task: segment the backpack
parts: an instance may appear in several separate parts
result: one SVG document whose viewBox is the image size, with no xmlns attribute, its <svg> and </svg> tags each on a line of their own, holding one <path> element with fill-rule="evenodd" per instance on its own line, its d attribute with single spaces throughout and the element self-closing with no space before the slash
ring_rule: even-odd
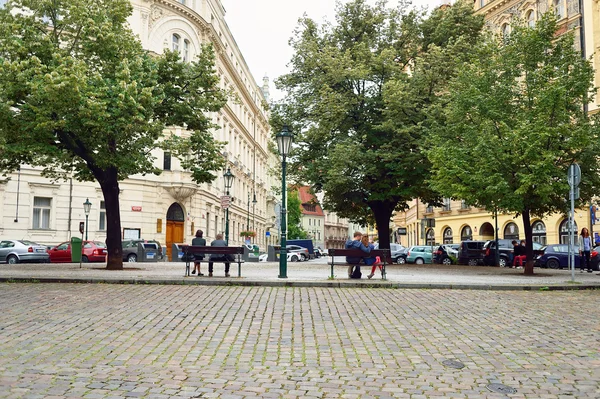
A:
<svg viewBox="0 0 600 399">
<path fill-rule="evenodd" d="M 354 268 L 352 273 L 351 276 L 352 279 L 361 279 L 362 275 L 360 268 L 360 265 L 356 265 Z"/>
</svg>

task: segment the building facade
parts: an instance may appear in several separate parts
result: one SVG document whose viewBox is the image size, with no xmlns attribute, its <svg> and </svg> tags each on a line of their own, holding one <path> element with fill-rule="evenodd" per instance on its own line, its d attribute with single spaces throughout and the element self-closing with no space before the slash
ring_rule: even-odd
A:
<svg viewBox="0 0 600 399">
<path fill-rule="evenodd" d="M 235 178 L 230 192 L 229 217 L 229 238 L 232 245 L 242 245 L 241 231 L 252 230 L 256 232 L 255 242 L 263 248 L 267 241 L 267 231 L 274 226 L 274 207 L 275 197 L 271 191 L 272 183 L 266 173 L 273 159 L 267 149 L 271 134 L 268 119 L 268 105 L 262 90 L 253 77 L 225 21 L 225 10 L 219 0 L 132 0 L 134 12 L 129 20 L 132 29 L 139 37 L 145 49 L 160 54 L 166 49 L 178 50 L 183 61 L 191 61 L 200 50 L 202 44 L 211 43 L 215 49 L 217 70 L 222 88 L 234 94 L 221 112 L 212 114 L 212 121 L 219 127 L 213 131 L 215 139 L 228 142 L 223 155 Z M 208 242 L 225 231 L 225 206 L 220 199 L 225 193 L 223 171 L 217 173 L 219 177 L 211 184 L 196 184 L 191 179 L 190 173 L 182 168 L 178 160 L 159 149 L 151 154 L 156 158 L 155 164 L 163 170 L 162 175 L 135 175 L 120 183 L 121 224 L 124 238 L 156 239 L 162 243 L 170 254 L 171 243 L 190 243 L 197 229 L 202 229 Z M 83 205 L 87 198 L 92 204 L 87 227 L 89 239 L 104 241 L 106 237 L 106 217 L 102 192 L 97 184 L 77 182 L 73 180 L 53 182 L 41 177 L 38 170 L 24 165 L 19 171 L 0 181 L 0 235 L 4 238 L 28 239 L 46 244 L 56 244 L 79 235 L 79 223 L 85 220 Z M 166 134 L 185 135 L 185 130 L 173 126 Z"/>
<path fill-rule="evenodd" d="M 446 198 L 441 207 L 431 207 L 417 199 L 411 202 L 409 209 L 394 216 L 395 236 L 396 242 L 406 246 L 428 244 L 456 243 L 466 240 L 484 240 L 493 239 L 496 227 L 499 238 L 514 239 L 525 239 L 522 219 L 506 213 L 495 215 L 484 210 L 472 207 L 462 201 L 456 201 Z M 474 0 L 475 12 L 484 16 L 486 28 L 500 34 L 509 34 L 512 24 L 519 20 L 533 26 L 544 12 L 555 12 L 558 17 L 559 29 L 557 33 L 572 32 L 575 38 L 573 46 L 582 51 L 582 56 L 594 56 L 593 61 L 596 71 L 596 86 L 600 81 L 599 69 L 600 63 L 600 55 L 594 51 L 600 42 L 600 7 L 597 1 L 590 0 L 495 0 Z M 533 241 L 545 244 L 568 242 L 568 216 L 559 214 L 548 216 L 543 219 L 532 217 Z M 575 211 L 575 231 L 587 226 L 592 234 L 594 230 L 588 207 Z M 588 106 L 588 112 L 597 112 L 600 100 L 597 96 Z M 398 235 L 399 228 L 406 229 L 406 235 Z"/>
</svg>

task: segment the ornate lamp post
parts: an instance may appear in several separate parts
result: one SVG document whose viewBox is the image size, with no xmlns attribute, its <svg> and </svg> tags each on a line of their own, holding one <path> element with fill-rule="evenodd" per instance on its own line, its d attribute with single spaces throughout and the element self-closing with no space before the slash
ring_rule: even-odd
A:
<svg viewBox="0 0 600 399">
<path fill-rule="evenodd" d="M 257 232 L 257 230 L 255 224 L 255 209 L 257 201 L 255 191 L 253 195 L 252 206 L 252 213 L 253 217 L 252 226 L 252 232 L 253 230 L 256 234 Z M 255 237 L 253 241 L 256 242 L 256 238 Z"/>
<path fill-rule="evenodd" d="M 276 135 L 276 138 L 279 152 L 282 157 L 282 194 L 281 217 L 281 242 L 280 255 L 279 278 L 287 278 L 287 255 L 286 250 L 287 220 L 287 206 L 286 193 L 287 189 L 286 184 L 286 158 L 290 150 L 293 136 L 287 125 L 283 127 L 281 132 Z"/>
<path fill-rule="evenodd" d="M 88 220 L 91 209 L 92 204 L 89 200 L 89 198 L 86 198 L 86 200 L 83 204 L 86 221 L 85 224 L 85 239 L 87 242 L 88 238 Z"/>
<path fill-rule="evenodd" d="M 223 176 L 224 177 L 226 192 L 226 194 L 229 198 L 230 192 L 231 191 L 229 191 L 232 186 L 235 177 L 231 172 L 229 167 L 226 172 L 225 172 Z M 229 242 L 229 203 L 226 209 L 226 217 L 225 236 L 225 240 L 228 246 Z"/>
</svg>

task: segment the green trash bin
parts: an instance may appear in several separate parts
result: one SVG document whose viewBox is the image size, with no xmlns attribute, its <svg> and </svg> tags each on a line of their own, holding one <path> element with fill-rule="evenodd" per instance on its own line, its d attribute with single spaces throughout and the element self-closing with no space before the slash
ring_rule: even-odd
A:
<svg viewBox="0 0 600 399">
<path fill-rule="evenodd" d="M 77 237 L 72 237 L 71 240 L 71 261 L 77 263 L 81 262 L 82 252 L 82 239 L 81 239 Z"/>
</svg>

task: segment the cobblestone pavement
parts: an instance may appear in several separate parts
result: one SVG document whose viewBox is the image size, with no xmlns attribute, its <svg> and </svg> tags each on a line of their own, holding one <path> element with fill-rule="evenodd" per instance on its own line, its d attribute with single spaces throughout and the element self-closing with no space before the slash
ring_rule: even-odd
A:
<svg viewBox="0 0 600 399">
<path fill-rule="evenodd" d="M 0 293 L 0 398 L 393 398 L 600 398 L 599 309 L 600 291 L 513 291 L 251 287 L 170 285 L 56 284 L 2 284 Z M 492 393 L 488 384 L 501 384 L 516 389 L 516 394 Z M 461 361 L 465 367 L 457 370 L 442 364 L 445 359 Z"/>
</svg>

